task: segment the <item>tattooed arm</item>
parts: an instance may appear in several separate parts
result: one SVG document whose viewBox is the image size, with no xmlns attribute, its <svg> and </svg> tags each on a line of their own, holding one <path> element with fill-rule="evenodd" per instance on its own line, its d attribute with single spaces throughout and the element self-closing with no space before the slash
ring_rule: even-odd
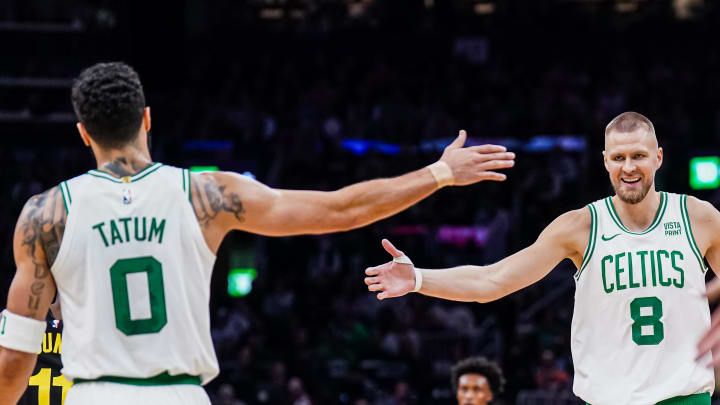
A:
<svg viewBox="0 0 720 405">
<path fill-rule="evenodd" d="M 32 197 L 26 204 L 18 220 L 14 236 L 13 247 L 17 270 L 11 285 L 8 297 L 7 309 L 15 314 L 39 320 L 45 320 L 49 306 L 55 294 L 56 287 L 50 271 L 51 266 L 57 256 L 65 225 L 66 213 L 59 188 L 56 187 L 46 192 Z M 36 355 L 0 347 L 0 404 L 15 404 L 26 388 L 36 360 Z"/>
</svg>

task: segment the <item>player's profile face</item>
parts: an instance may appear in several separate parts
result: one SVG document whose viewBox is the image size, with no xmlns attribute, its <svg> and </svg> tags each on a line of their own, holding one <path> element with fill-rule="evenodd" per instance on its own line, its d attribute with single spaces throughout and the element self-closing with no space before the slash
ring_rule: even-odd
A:
<svg viewBox="0 0 720 405">
<path fill-rule="evenodd" d="M 463 374 L 459 379 L 458 384 L 457 395 L 458 405 L 484 405 L 489 403 L 493 400 L 493 395 L 488 382 L 486 378 L 479 374 L 469 373 L 471 374 Z"/>
<path fill-rule="evenodd" d="M 642 201 L 653 186 L 655 173 L 662 163 L 662 148 L 658 148 L 656 139 L 653 134 L 644 129 L 639 129 L 629 133 L 623 133 L 612 131 L 606 136 L 605 143 L 604 160 L 613 188 L 620 199 L 629 204 L 636 204 Z"/>
</svg>

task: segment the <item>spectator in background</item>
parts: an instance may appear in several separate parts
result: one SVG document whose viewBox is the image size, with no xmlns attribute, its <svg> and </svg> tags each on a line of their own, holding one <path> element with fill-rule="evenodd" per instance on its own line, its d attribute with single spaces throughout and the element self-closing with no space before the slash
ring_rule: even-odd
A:
<svg viewBox="0 0 720 405">
<path fill-rule="evenodd" d="M 569 374 L 557 366 L 554 353 L 550 350 L 545 349 L 542 353 L 541 358 L 541 365 L 535 375 L 535 379 L 538 389 L 554 392 L 558 392 L 568 387 Z"/>
<path fill-rule="evenodd" d="M 495 399 L 495 395 L 501 394 L 505 383 L 505 379 L 499 366 L 495 363 L 483 357 L 473 357 L 462 360 L 452 367 L 451 380 L 453 390 L 456 394 L 458 405 L 485 405 L 490 403 Z"/>
</svg>

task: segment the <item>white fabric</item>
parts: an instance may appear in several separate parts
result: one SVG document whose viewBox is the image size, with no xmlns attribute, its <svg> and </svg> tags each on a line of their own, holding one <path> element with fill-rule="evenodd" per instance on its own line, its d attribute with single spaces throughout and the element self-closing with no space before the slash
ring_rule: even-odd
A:
<svg viewBox="0 0 720 405">
<path fill-rule="evenodd" d="M 576 395 L 592 405 L 648 405 L 673 397 L 713 391 L 714 383 L 713 370 L 706 367 L 711 358 L 709 353 L 696 363 L 697 343 L 710 324 L 710 315 L 705 290 L 705 270 L 693 250 L 681 210 L 681 195 L 665 193 L 667 204 L 655 227 L 645 234 L 629 234 L 615 222 L 604 200 L 593 203 L 597 216 L 597 230 L 595 234 L 595 246 L 587 265 L 576 279 L 575 307 L 572 323 L 571 346 L 575 372 L 573 389 Z M 656 308 L 647 304 L 656 302 L 663 315 L 657 319 L 661 324 L 653 324 Z M 637 311 L 634 321 L 632 306 Z"/>
<path fill-rule="evenodd" d="M 415 286 L 412 292 L 419 292 L 422 286 L 423 279 L 422 276 L 422 272 L 420 269 L 414 268 L 415 282 Z"/>
<path fill-rule="evenodd" d="M 0 346 L 14 350 L 35 354 L 39 351 L 42 345 L 45 330 L 47 325 L 45 321 L 38 320 L 18 315 L 11 312 L 6 309 L 0 314 Z"/>
<path fill-rule="evenodd" d="M 74 385 L 69 389 L 64 405 L 96 405 L 100 403 L 105 405 L 209 405 L 210 401 L 204 389 L 196 385 L 172 385 L 150 386 L 139 386 L 106 382 L 86 382 Z"/>
<path fill-rule="evenodd" d="M 215 258 L 205 241 L 188 197 L 188 179 L 186 170 L 161 165 L 157 170 L 141 172 L 129 182 L 118 182 L 94 170 L 67 181 L 70 205 L 64 236 L 57 259 L 51 269 L 58 288 L 64 319 L 62 360 L 64 367 L 62 371 L 69 379 L 79 378 L 91 380 L 103 376 L 146 378 L 168 371 L 170 375 L 185 374 L 200 376 L 204 385 L 216 376 L 219 369 L 210 334 L 209 298 L 211 274 Z M 167 322 L 158 332 L 127 334 L 120 329 L 119 319 L 125 319 L 124 324 L 136 325 L 154 320 L 151 308 L 153 301 L 159 313 L 165 312 Z M 161 286 L 153 291 L 149 263 L 157 263 L 161 268 Z M 114 304 L 122 295 L 126 297 L 126 315 Z M 136 269 L 126 263 L 139 259 L 142 265 Z M 164 312 L 159 302 L 165 300 Z"/>
</svg>

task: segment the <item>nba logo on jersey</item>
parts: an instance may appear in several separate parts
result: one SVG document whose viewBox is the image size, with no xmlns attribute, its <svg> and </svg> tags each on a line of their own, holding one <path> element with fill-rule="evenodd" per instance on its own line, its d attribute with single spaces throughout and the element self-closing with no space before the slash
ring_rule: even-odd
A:
<svg viewBox="0 0 720 405">
<path fill-rule="evenodd" d="M 52 327 L 55 328 L 59 328 L 60 326 L 60 320 L 53 320 L 52 323 Z"/>
<path fill-rule="evenodd" d="M 122 191 L 122 200 L 125 205 L 132 203 L 133 195 L 132 190 L 128 188 L 124 188 Z"/>
</svg>

